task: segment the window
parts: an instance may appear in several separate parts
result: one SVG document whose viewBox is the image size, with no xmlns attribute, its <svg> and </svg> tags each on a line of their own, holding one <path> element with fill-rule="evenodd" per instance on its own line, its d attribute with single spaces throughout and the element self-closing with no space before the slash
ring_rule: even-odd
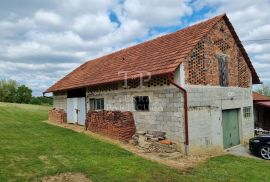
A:
<svg viewBox="0 0 270 182">
<path fill-rule="evenodd" d="M 251 107 L 244 107 L 243 110 L 243 114 L 244 118 L 250 118 L 251 116 Z"/>
<path fill-rule="evenodd" d="M 100 98 L 96 99 L 90 99 L 90 109 L 91 111 L 98 110 L 103 110 L 104 108 L 104 98 Z"/>
<path fill-rule="evenodd" d="M 218 55 L 217 58 L 218 56 L 219 66 L 219 76 L 220 86 L 227 87 L 228 85 L 228 63 L 227 56 L 225 55 Z"/>
<path fill-rule="evenodd" d="M 134 97 L 134 100 L 135 110 L 140 111 L 149 111 L 149 97 L 147 96 L 138 96 Z"/>
</svg>

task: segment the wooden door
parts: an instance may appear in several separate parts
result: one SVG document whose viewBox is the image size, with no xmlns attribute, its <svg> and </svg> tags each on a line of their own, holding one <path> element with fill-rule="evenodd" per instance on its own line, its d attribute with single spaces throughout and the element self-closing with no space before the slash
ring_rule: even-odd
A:
<svg viewBox="0 0 270 182">
<path fill-rule="evenodd" d="M 232 109 L 230 110 L 223 110 L 222 113 L 222 119 L 223 135 L 223 139 L 224 149 L 226 149 L 234 146 L 240 144 L 239 125 L 239 114 L 238 116 L 239 110 L 237 109 Z"/>
</svg>

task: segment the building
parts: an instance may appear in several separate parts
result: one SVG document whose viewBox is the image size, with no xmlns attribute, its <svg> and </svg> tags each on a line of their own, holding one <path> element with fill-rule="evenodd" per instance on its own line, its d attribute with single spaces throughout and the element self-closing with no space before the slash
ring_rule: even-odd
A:
<svg viewBox="0 0 270 182">
<path fill-rule="evenodd" d="M 260 128 L 267 131 L 270 131 L 270 98 L 260 94 L 256 92 L 253 92 L 253 96 L 254 112 L 255 126 L 256 128 Z"/>
<path fill-rule="evenodd" d="M 141 131 L 149 130 L 165 131 L 167 137 L 178 144 L 183 151 L 194 153 L 199 153 L 211 151 L 220 151 L 248 141 L 254 132 L 254 119 L 252 109 L 253 105 L 251 85 L 260 83 L 259 78 L 244 48 L 227 16 L 224 14 L 175 32 L 116 52 L 90 61 L 86 62 L 46 90 L 45 93 L 52 92 L 54 100 L 54 107 L 64 109 L 67 113 L 69 122 L 79 121 L 77 122 L 84 125 L 85 113 L 90 110 L 109 110 L 132 111 L 136 124 L 136 130 Z"/>
</svg>

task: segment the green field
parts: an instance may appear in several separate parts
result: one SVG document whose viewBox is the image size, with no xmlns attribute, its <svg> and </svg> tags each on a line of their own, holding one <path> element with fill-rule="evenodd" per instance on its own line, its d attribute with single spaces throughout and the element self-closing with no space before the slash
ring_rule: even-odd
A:
<svg viewBox="0 0 270 182">
<path fill-rule="evenodd" d="M 122 181 L 126 182 L 131 181 L 266 181 L 270 179 L 270 163 L 266 161 L 230 156 L 229 155 L 212 158 L 203 164 L 193 169 L 182 171 L 176 170 L 160 164 L 146 160 L 118 147 L 118 146 L 94 139 L 89 136 L 42 122 L 47 119 L 47 113 L 48 107 L 27 105 L 9 104 L 0 103 L 0 181 L 32 181 L 44 176 L 52 175 L 65 172 L 81 172 L 94 181 Z"/>
</svg>

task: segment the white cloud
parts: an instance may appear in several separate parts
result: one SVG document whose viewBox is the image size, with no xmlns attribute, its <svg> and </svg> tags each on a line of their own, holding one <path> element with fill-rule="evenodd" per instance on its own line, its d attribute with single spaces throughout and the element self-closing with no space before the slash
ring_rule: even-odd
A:
<svg viewBox="0 0 270 182">
<path fill-rule="evenodd" d="M 18 45 L 14 45 L 7 47 L 7 56 L 10 57 L 19 57 L 31 55 L 36 54 L 38 54 L 50 51 L 50 48 L 47 46 L 41 45 L 35 42 L 23 42 L 23 43 Z"/>
<path fill-rule="evenodd" d="M 266 53 L 264 54 L 259 54 L 254 56 L 254 59 L 258 62 L 265 63 L 269 63 L 270 65 L 270 53 Z"/>
<path fill-rule="evenodd" d="M 61 17 L 57 14 L 53 12 L 49 12 L 44 10 L 38 10 L 35 14 L 35 20 L 39 23 L 41 23 L 47 25 L 51 25 L 56 26 L 61 24 Z"/>
<path fill-rule="evenodd" d="M 18 36 L 22 35 L 30 29 L 35 29 L 36 27 L 36 26 L 33 20 L 27 17 L 25 17 L 17 20 L 13 21 L 2 20 L 2 22 L 0 18 L 0 37 L 1 39 L 8 38 L 12 38 L 16 39 L 20 38 Z"/>
<path fill-rule="evenodd" d="M 85 38 L 90 39 L 92 39 L 99 36 L 107 34 L 115 30 L 115 29 L 117 25 L 116 23 L 111 22 L 107 14 L 98 13 L 96 14 L 86 14 L 79 16 L 74 19 L 74 23 L 72 27 L 73 27 L 74 31 L 78 32 L 79 34 Z"/>
<path fill-rule="evenodd" d="M 60 2 L 60 6 L 61 10 L 62 11 L 69 14 L 75 14 L 96 13 L 105 12 L 110 8 L 111 8 L 117 4 L 118 2 L 119 1 L 111 0 L 71 0 L 65 0 L 64 4 Z"/>
<path fill-rule="evenodd" d="M 148 26 L 162 26 L 175 25 L 181 23 L 181 18 L 186 15 L 191 15 L 192 11 L 191 7 L 188 5 L 186 1 L 182 0 L 166 0 L 168 1 L 160 0 L 127 0 L 129 1 L 125 1 L 120 13 L 119 14 L 121 18 L 121 15 L 130 19 L 134 19 L 144 23 Z"/>
<path fill-rule="evenodd" d="M 269 42 L 263 43 L 265 42 L 261 41 L 256 42 L 256 40 L 253 44 L 252 41 L 250 44 L 246 44 L 245 47 L 248 52 L 249 54 L 250 52 L 250 54 L 255 56 L 259 54 L 263 54 L 269 52 L 270 47 L 270 43 Z"/>
<path fill-rule="evenodd" d="M 254 29 L 249 31 L 247 35 L 248 38 L 251 39 L 262 39 L 269 38 L 270 36 L 270 23 L 265 25 L 263 24 L 260 26 Z"/>
</svg>

